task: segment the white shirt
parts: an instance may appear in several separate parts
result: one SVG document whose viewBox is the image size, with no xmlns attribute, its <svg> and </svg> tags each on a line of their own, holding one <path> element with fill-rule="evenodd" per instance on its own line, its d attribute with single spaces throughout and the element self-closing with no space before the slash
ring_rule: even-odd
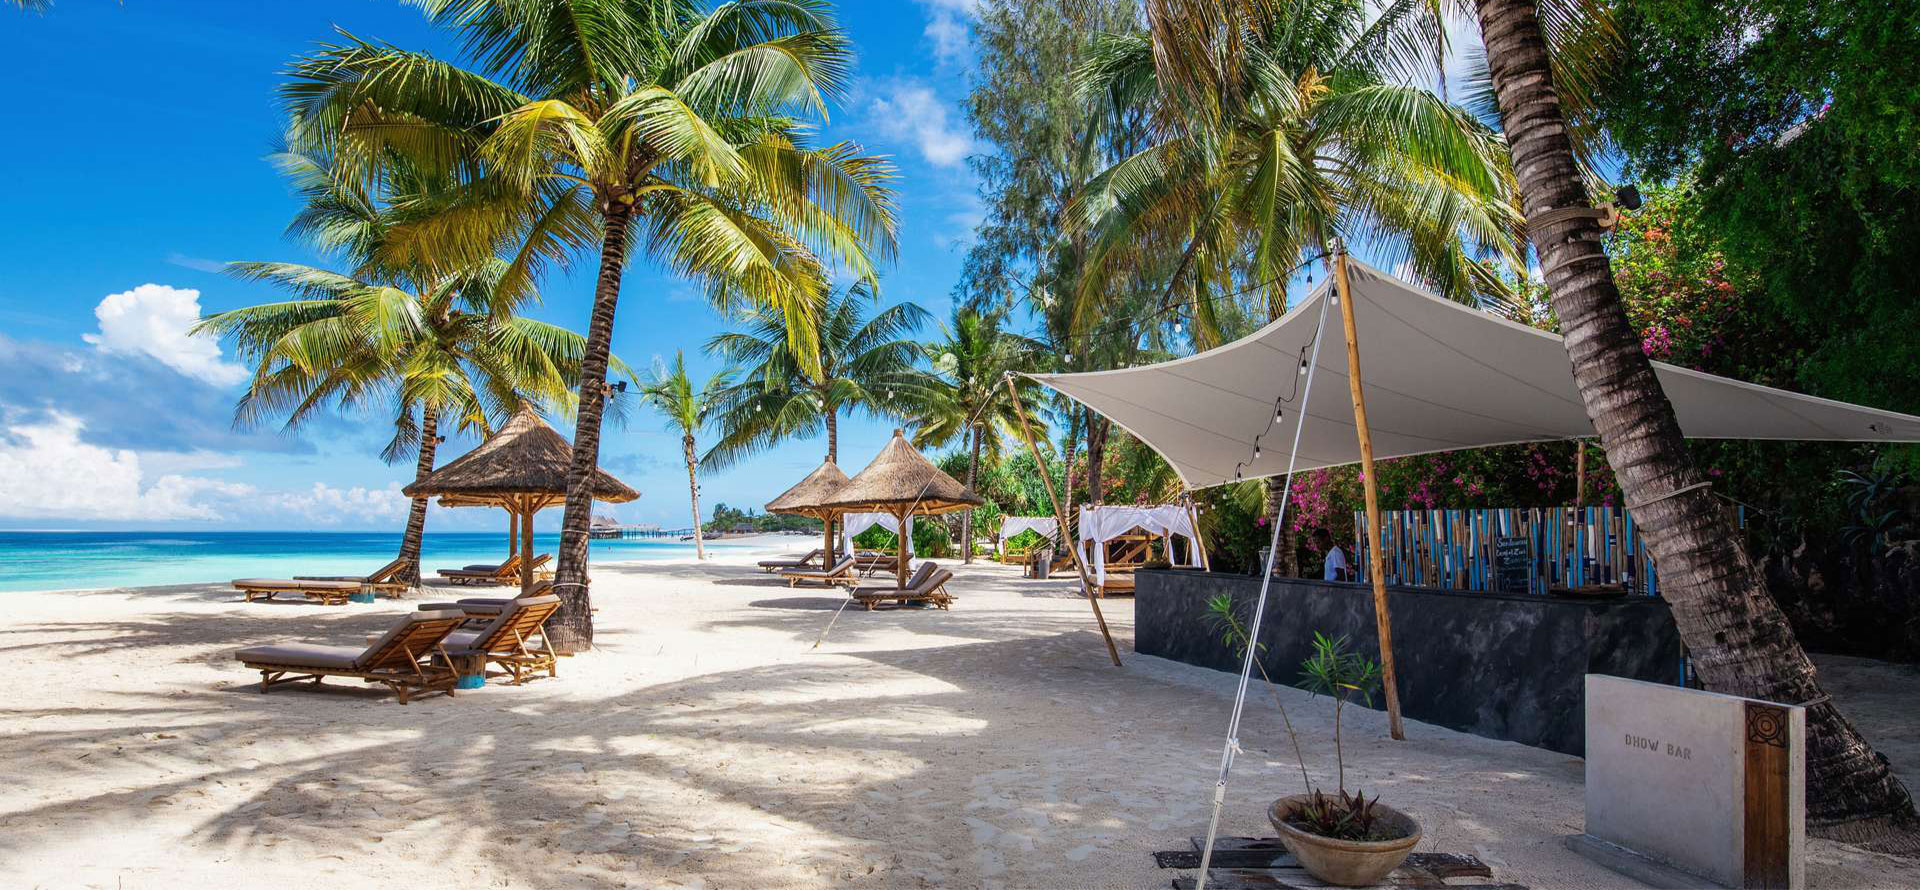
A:
<svg viewBox="0 0 1920 890">
<path fill-rule="evenodd" d="M 1343 550 L 1337 545 L 1329 549 L 1325 557 L 1323 573 L 1323 580 L 1342 580 L 1341 573 L 1350 567 Z"/>
</svg>

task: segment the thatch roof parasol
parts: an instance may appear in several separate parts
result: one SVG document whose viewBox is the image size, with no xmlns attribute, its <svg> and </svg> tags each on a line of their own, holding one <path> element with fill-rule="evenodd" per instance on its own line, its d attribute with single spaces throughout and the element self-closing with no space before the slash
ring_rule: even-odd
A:
<svg viewBox="0 0 1920 890">
<path fill-rule="evenodd" d="M 820 519 L 823 523 L 823 551 L 826 555 L 824 565 L 832 565 L 834 561 L 834 519 L 844 510 L 826 505 L 850 480 L 833 461 L 827 460 L 792 487 L 765 505 L 768 512 L 802 515 Z"/>
<path fill-rule="evenodd" d="M 905 510 L 918 514 L 934 514 L 966 509 L 984 503 L 983 499 L 928 460 L 904 438 L 903 430 L 895 429 L 892 438 L 871 463 L 852 478 L 827 505 L 844 509 L 861 509 L 895 513 Z"/>
<path fill-rule="evenodd" d="M 795 485 L 765 505 L 768 512 L 804 515 L 817 515 L 851 480 L 830 460 L 824 462 Z"/>
<path fill-rule="evenodd" d="M 448 463 L 402 490 L 408 497 L 443 497 L 448 505 L 496 503 L 503 498 L 530 495 L 565 496 L 572 449 L 566 439 L 547 425 L 530 405 L 523 403 L 511 420 L 474 450 Z M 596 469 L 594 492 L 595 499 L 616 503 L 631 501 L 639 497 L 639 493 L 602 470 Z"/>
<path fill-rule="evenodd" d="M 902 430 L 894 429 L 892 438 L 871 463 L 852 478 L 826 506 L 848 511 L 863 510 L 889 513 L 899 517 L 904 533 L 909 515 L 948 513 L 984 503 L 983 499 L 929 461 L 906 440 Z M 908 561 L 906 541 L 902 541 L 896 561 L 897 583 L 904 588 L 907 579 Z"/>
<path fill-rule="evenodd" d="M 478 447 L 403 489 L 403 493 L 414 498 L 439 496 L 443 506 L 500 506 L 510 513 L 510 549 L 517 549 L 521 557 L 521 586 L 523 594 L 533 587 L 533 514 L 565 500 L 572 448 L 568 441 L 544 422 L 530 404 L 523 403 L 511 419 Z M 594 479 L 594 497 L 599 500 L 618 503 L 635 500 L 639 493 L 597 467 Z"/>
</svg>

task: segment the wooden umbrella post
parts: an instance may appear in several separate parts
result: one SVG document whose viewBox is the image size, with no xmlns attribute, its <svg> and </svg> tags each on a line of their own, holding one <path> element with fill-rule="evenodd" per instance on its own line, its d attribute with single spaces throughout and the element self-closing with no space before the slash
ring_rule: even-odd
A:
<svg viewBox="0 0 1920 890">
<path fill-rule="evenodd" d="M 1336 286 L 1347 350 L 1348 377 L 1361 458 L 1370 574 L 1379 644 L 1382 679 L 1392 739 L 1401 740 L 1405 738 L 1400 712 L 1391 636 L 1390 616 L 1385 584 L 1377 487 L 1370 430 L 1367 420 L 1354 311 L 1350 295 L 1348 259 L 1343 245 L 1335 248 Z"/>
<path fill-rule="evenodd" d="M 501 503 L 509 516 L 509 530 L 510 534 L 508 556 L 510 558 L 520 551 L 519 536 L 519 516 L 513 505 L 511 500 L 506 500 Z"/>
<path fill-rule="evenodd" d="M 896 562 L 896 589 L 905 589 L 907 580 L 910 539 L 909 522 L 913 507 L 910 503 L 898 515 L 899 528 L 897 533 Z"/>
<path fill-rule="evenodd" d="M 1091 583 L 1091 577 L 1078 547 L 1068 542 L 1069 524 L 1056 492 L 1045 462 L 1037 447 L 1012 374 L 1007 374 L 1006 382 L 1020 425 L 1022 436 L 1034 459 L 1055 514 L 1061 545 L 1070 549 L 1083 589 L 1097 622 L 1114 667 L 1122 664 Z"/>
<path fill-rule="evenodd" d="M 521 591 L 523 596 L 530 592 L 533 586 L 534 567 L 533 562 L 533 519 L 535 511 L 535 495 L 526 495 L 522 500 L 520 544 L 522 549 L 520 569 L 521 579 Z"/>
</svg>

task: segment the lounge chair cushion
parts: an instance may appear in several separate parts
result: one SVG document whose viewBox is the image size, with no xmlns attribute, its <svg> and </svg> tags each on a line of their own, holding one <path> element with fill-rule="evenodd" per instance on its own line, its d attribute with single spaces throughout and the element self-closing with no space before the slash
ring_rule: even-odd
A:
<svg viewBox="0 0 1920 890">
<path fill-rule="evenodd" d="M 349 670 L 355 667 L 356 660 L 365 651 L 360 648 L 311 644 L 276 644 L 241 649 L 236 654 L 237 659 L 248 663 L 327 668 Z"/>
<path fill-rule="evenodd" d="M 232 585 L 237 588 L 247 588 L 289 590 L 328 590 L 359 591 L 363 585 L 356 581 L 332 581 L 248 578 L 233 580 Z"/>
</svg>

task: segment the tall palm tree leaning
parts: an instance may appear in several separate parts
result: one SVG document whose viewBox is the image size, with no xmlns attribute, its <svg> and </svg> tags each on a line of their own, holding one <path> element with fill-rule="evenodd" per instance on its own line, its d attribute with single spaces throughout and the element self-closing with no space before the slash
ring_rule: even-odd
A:
<svg viewBox="0 0 1920 890">
<path fill-rule="evenodd" d="M 705 346 L 708 353 L 729 362 L 737 377 L 718 398 L 715 413 L 721 436 L 701 460 L 708 469 L 722 469 L 789 438 L 825 434 L 825 460 L 838 462 L 837 437 L 839 416 L 856 410 L 879 417 L 896 414 L 903 394 L 921 384 L 924 374 L 916 366 L 922 349 L 910 336 L 930 318 L 916 303 L 899 303 L 869 315 L 876 298 L 867 284 L 856 284 L 830 297 L 820 310 L 811 335 L 818 364 L 810 369 L 791 346 L 793 337 L 787 317 L 773 313 L 756 313 L 747 318 L 747 328 L 714 336 Z"/>
<path fill-rule="evenodd" d="M 1529 229 L 1584 403 L 1638 525 L 1661 566 L 1662 595 L 1669 603 L 1698 675 L 1715 691 L 1789 703 L 1809 703 L 1808 819 L 1821 827 L 1873 818 L 1911 824 L 1915 808 L 1906 788 L 1820 689 L 1814 668 L 1753 565 L 1725 511 L 1690 461 L 1676 417 L 1624 312 L 1595 217 L 1584 213 L 1592 204 L 1580 172 L 1533 0 L 1474 0 L 1497 103 L 1511 149 Z"/>
<path fill-rule="evenodd" d="M 971 489 L 977 486 L 982 452 L 997 458 L 1006 436 L 1021 437 L 1019 409 L 1030 418 L 1038 415 L 1044 401 L 1036 385 L 1026 379 L 1018 379 L 1019 408 L 1004 381 L 1008 373 L 1033 369 L 1042 348 L 1038 342 L 1002 327 L 1007 308 L 985 311 L 965 306 L 956 310 L 952 323 L 945 328 L 946 340 L 926 345 L 926 353 L 934 374 L 911 395 L 911 418 L 915 426 L 914 445 L 941 447 L 958 440 L 969 455 L 966 485 Z M 960 544 L 965 562 L 972 563 L 972 510 L 961 513 Z M 1032 430 L 1036 440 L 1044 440 L 1045 430 Z"/>
<path fill-rule="evenodd" d="M 696 559 L 705 558 L 697 473 L 698 459 L 696 432 L 707 424 L 716 403 L 716 395 L 725 389 L 729 381 L 727 371 L 717 374 L 697 389 L 687 375 L 683 352 L 677 352 L 671 367 L 657 359 L 650 378 L 643 383 L 640 392 L 642 402 L 666 417 L 671 425 L 681 433 L 683 457 L 688 476 Z"/>
<path fill-rule="evenodd" d="M 811 0 L 741 0 L 704 12 L 687 0 L 535 0 L 416 0 L 434 22 L 459 32 L 482 72 L 350 37 L 299 62 L 286 94 L 297 118 L 349 146 L 351 160 L 371 174 L 388 153 L 457 170 L 478 169 L 517 184 L 524 217 L 539 222 L 583 211 L 594 216 L 599 268 L 581 373 L 577 417 L 555 587 L 563 605 L 548 629 L 563 652 L 591 647 L 592 622 L 586 581 L 593 471 L 597 467 L 607 368 L 623 270 L 637 247 L 676 274 L 701 280 L 722 310 L 758 307 L 786 314 L 798 358 L 811 367 L 816 358 L 806 337 L 826 286 L 825 262 L 864 280 L 895 250 L 890 167 L 849 144 L 807 148 L 799 116 L 824 119 L 828 101 L 844 93 L 852 58 L 847 40 L 822 4 Z"/>
<path fill-rule="evenodd" d="M 230 264 L 229 271 L 242 279 L 274 284 L 294 298 L 219 313 L 199 321 L 194 330 L 232 339 L 240 355 L 255 367 L 254 380 L 236 408 L 236 424 L 253 425 L 272 415 L 284 415 L 286 428 L 296 427 L 329 405 L 355 406 L 386 403 L 394 413 L 395 433 L 382 454 L 391 463 L 414 453 L 417 480 L 432 472 L 444 427 L 486 434 L 492 417 L 505 417 L 523 400 L 558 406 L 570 401 L 585 343 L 578 334 L 516 314 L 539 297 L 529 278 L 515 274 L 516 261 L 485 256 L 452 266 L 440 260 L 458 251 L 420 251 L 415 228 L 436 223 L 417 209 L 439 205 L 436 183 L 403 173 L 387 179 L 388 195 L 374 196 L 334 176 L 332 165 L 311 154 L 290 150 L 276 157 L 307 202 L 290 229 L 323 252 L 340 256 L 352 269 L 346 274 L 295 263 L 247 262 Z M 395 578 L 417 584 L 428 500 L 413 498 L 399 556 L 407 564 Z"/>
</svg>

